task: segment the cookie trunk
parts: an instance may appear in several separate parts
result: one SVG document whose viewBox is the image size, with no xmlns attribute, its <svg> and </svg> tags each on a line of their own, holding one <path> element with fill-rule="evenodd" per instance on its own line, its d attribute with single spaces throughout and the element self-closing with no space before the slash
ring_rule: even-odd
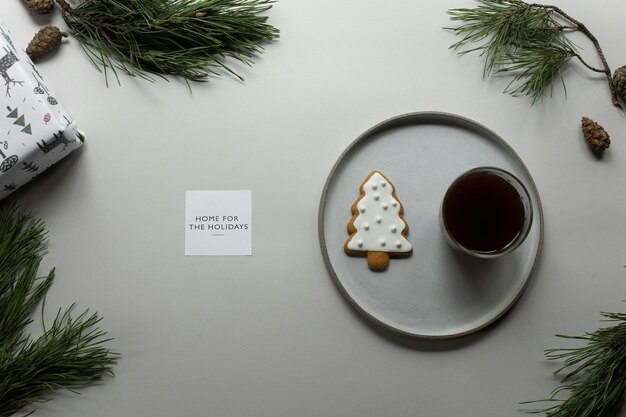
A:
<svg viewBox="0 0 626 417">
<path fill-rule="evenodd" d="M 389 263 L 389 253 L 385 252 L 375 251 L 367 251 L 367 259 L 369 268 L 373 270 L 382 270 L 386 269 Z"/>
</svg>

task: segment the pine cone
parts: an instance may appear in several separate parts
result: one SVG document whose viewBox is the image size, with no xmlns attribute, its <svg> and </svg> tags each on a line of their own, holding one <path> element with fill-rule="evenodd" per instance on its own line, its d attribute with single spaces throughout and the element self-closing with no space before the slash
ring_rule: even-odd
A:
<svg viewBox="0 0 626 417">
<path fill-rule="evenodd" d="M 584 137 L 587 143 L 593 152 L 597 153 L 601 153 L 610 146 L 610 139 L 608 134 L 603 127 L 591 119 L 586 117 L 582 117 L 582 129 Z"/>
<path fill-rule="evenodd" d="M 626 103 L 626 66 L 623 66 L 615 70 L 613 77 L 613 82 L 618 96 L 622 101 Z"/>
<path fill-rule="evenodd" d="M 54 5 L 54 0 L 24 0 L 28 8 L 37 14 L 41 15 L 50 13 L 53 9 Z"/>
<path fill-rule="evenodd" d="M 27 46 L 26 52 L 31 59 L 35 60 L 42 55 L 46 53 L 54 50 L 60 45 L 62 37 L 67 37 L 66 33 L 60 31 L 58 27 L 50 25 L 41 28 Z"/>
</svg>

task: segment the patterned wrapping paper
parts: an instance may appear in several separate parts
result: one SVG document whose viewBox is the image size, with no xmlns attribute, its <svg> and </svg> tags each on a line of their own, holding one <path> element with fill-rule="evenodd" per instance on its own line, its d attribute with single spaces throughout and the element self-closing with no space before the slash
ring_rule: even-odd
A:
<svg viewBox="0 0 626 417">
<path fill-rule="evenodd" d="M 84 134 L 79 129 L 52 92 L 45 84 L 37 69 L 23 49 L 15 47 L 10 33 L 0 21 L 0 75 L 3 82 L 0 86 L 0 178 L 0 201 L 18 188 L 26 183 L 82 145 L 84 141 Z"/>
</svg>

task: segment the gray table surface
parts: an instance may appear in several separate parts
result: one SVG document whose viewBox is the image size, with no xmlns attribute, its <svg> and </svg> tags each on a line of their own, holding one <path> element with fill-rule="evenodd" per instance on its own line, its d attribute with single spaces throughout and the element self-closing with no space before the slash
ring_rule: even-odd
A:
<svg viewBox="0 0 626 417">
<path fill-rule="evenodd" d="M 269 13 L 271 23 L 281 29 L 281 39 L 269 45 L 252 68 L 233 65 L 246 79 L 244 84 L 227 75 L 189 89 L 179 80 L 148 82 L 123 76 L 108 87 L 71 36 L 59 52 L 38 64 L 42 76 L 87 134 L 87 143 L 77 154 L 13 195 L 15 200 L 46 221 L 50 234 L 50 248 L 42 268 L 57 267 L 57 279 L 46 301 L 46 317 L 72 302 L 99 312 L 112 338 L 111 347 L 123 353 L 114 377 L 79 394 L 62 393 L 39 409 L 37 416 L 206 416 L 471 417 L 524 415 L 519 402 L 546 397 L 558 382 L 550 375 L 557 365 L 544 360 L 543 349 L 563 345 L 554 333 L 579 334 L 598 327 L 600 311 L 624 311 L 626 280 L 626 114 L 611 106 L 605 80 L 575 64 L 566 69 L 567 99 L 558 86 L 551 97 L 531 107 L 529 100 L 501 94 L 508 78 L 482 79 L 483 61 L 475 55 L 460 57 L 447 48 L 456 38 L 441 27 L 449 25 L 446 9 L 476 5 L 472 0 L 433 1 L 282 0 Z M 441 111 L 462 115 L 485 125 L 507 140 L 522 158 L 537 184 L 544 208 L 545 240 L 539 268 L 522 298 L 499 322 L 474 335 L 450 341 L 419 341 L 396 336 L 370 325 L 344 300 L 327 273 L 318 243 L 317 212 L 324 181 L 339 155 L 361 132 L 390 117 L 414 111 Z M 184 257 L 184 191 L 204 190 L 252 189 L 253 201 L 253 257 Z M 553 1 L 584 22 L 598 37 L 613 68 L 625 64 L 623 2 Z M 49 18 L 33 18 L 18 0 L 1 2 L 0 16 L 23 46 Z M 579 120 L 584 114 L 598 121 L 612 134 L 613 145 L 601 161 L 591 155 L 582 139 Z M 592 46 L 577 37 L 590 61 L 596 62 Z M 51 20 L 64 27 L 58 12 Z"/>
</svg>

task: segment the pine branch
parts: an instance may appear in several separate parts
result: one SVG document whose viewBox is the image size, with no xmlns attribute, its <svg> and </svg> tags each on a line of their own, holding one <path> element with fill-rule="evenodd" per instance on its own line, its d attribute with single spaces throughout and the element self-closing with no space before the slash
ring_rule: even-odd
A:
<svg viewBox="0 0 626 417">
<path fill-rule="evenodd" d="M 0 351 L 0 373 L 4 376 L 0 380 L 0 417 L 8 416 L 34 402 L 40 402 L 49 398 L 53 390 L 64 388 L 72 391 L 92 382 L 100 381 L 105 374 L 112 374 L 111 366 L 117 355 L 101 345 L 110 340 L 105 338 L 106 333 L 96 327 L 101 319 L 96 314 L 88 315 L 86 311 L 75 318 L 71 318 L 72 306 L 63 313 L 59 312 L 51 328 L 35 341 L 23 343 L 19 350 L 9 353 Z"/>
<path fill-rule="evenodd" d="M 56 0 L 61 7 L 63 18 L 95 66 L 106 73 L 111 69 L 119 83 L 118 70 L 150 80 L 153 74 L 164 78 L 169 75 L 179 76 L 190 81 L 204 81 L 225 71 L 242 80 L 244 79 L 227 65 L 228 58 L 248 65 L 252 65 L 252 58 L 263 50 L 262 43 L 277 39 L 280 31 L 267 23 L 267 17 L 259 15 L 272 8 L 272 0 L 88 0 L 73 10 L 65 0 Z"/>
<path fill-rule="evenodd" d="M 479 6 L 472 9 L 464 8 L 448 10 L 451 20 L 460 22 L 460 26 L 448 28 L 462 38 L 450 47 L 462 53 L 478 52 L 485 57 L 485 75 L 502 74 L 513 76 L 513 80 L 504 91 L 516 95 L 524 94 L 531 97 L 534 103 L 543 98 L 547 91 L 552 92 L 552 84 L 555 79 L 559 79 L 565 88 L 564 80 L 561 76 L 562 68 L 573 58 L 579 60 L 584 66 L 592 71 L 602 73 L 607 77 L 613 105 L 621 107 L 611 75 L 611 71 L 597 39 L 583 23 L 573 18 L 558 7 L 534 3 L 530 4 L 520 0 L 478 0 Z M 579 48 L 567 38 L 567 34 L 573 31 L 581 32 L 593 43 L 602 64 L 602 68 L 597 68 L 587 63 L 579 53 Z M 465 49 L 470 43 L 478 43 L 476 47 Z"/>
<path fill-rule="evenodd" d="M 604 74 L 607 80 L 612 100 L 614 106 L 622 108 L 622 106 L 618 98 L 616 89 L 611 76 L 611 71 L 602 49 L 598 40 L 583 23 L 575 19 L 566 13 L 560 8 L 555 6 L 539 4 L 531 4 L 532 7 L 542 8 L 548 11 L 557 13 L 559 15 L 564 19 L 570 22 L 573 25 L 568 27 L 581 32 L 590 40 L 597 52 L 603 67 L 602 69 L 595 68 L 586 63 L 581 56 L 577 54 L 576 56 L 584 66 L 595 72 L 600 72 Z"/>
<path fill-rule="evenodd" d="M 527 402 L 523 404 L 547 402 L 555 402 L 559 404 L 532 413 L 544 413 L 548 417 L 616 417 L 622 408 L 626 399 L 626 314 L 612 313 L 601 313 L 607 321 L 617 323 L 612 326 L 600 329 L 582 336 L 570 336 L 558 335 L 558 337 L 584 341 L 586 345 L 578 348 L 546 350 L 546 357 L 550 360 L 558 360 L 563 361 L 563 366 L 556 371 L 554 375 L 563 375 L 560 380 L 561 384 L 546 400 Z M 557 399 L 560 393 L 569 392 L 569 397 L 564 400 Z"/>
<path fill-rule="evenodd" d="M 38 271 L 46 245 L 46 233 L 43 222 L 19 211 L 16 206 L 0 206 L 0 417 L 10 416 L 35 402 L 48 400 L 55 389 L 64 388 L 72 390 L 101 379 L 105 374 L 111 373 L 112 367 L 119 355 L 103 347 L 107 341 L 106 333 L 98 327 L 100 319 L 98 315 L 85 312 L 73 317 L 74 304 L 58 314 L 51 327 L 35 340 L 25 333 L 25 327 L 32 322 L 31 315 L 54 281 L 54 269 L 46 277 L 37 277 Z"/>
</svg>

